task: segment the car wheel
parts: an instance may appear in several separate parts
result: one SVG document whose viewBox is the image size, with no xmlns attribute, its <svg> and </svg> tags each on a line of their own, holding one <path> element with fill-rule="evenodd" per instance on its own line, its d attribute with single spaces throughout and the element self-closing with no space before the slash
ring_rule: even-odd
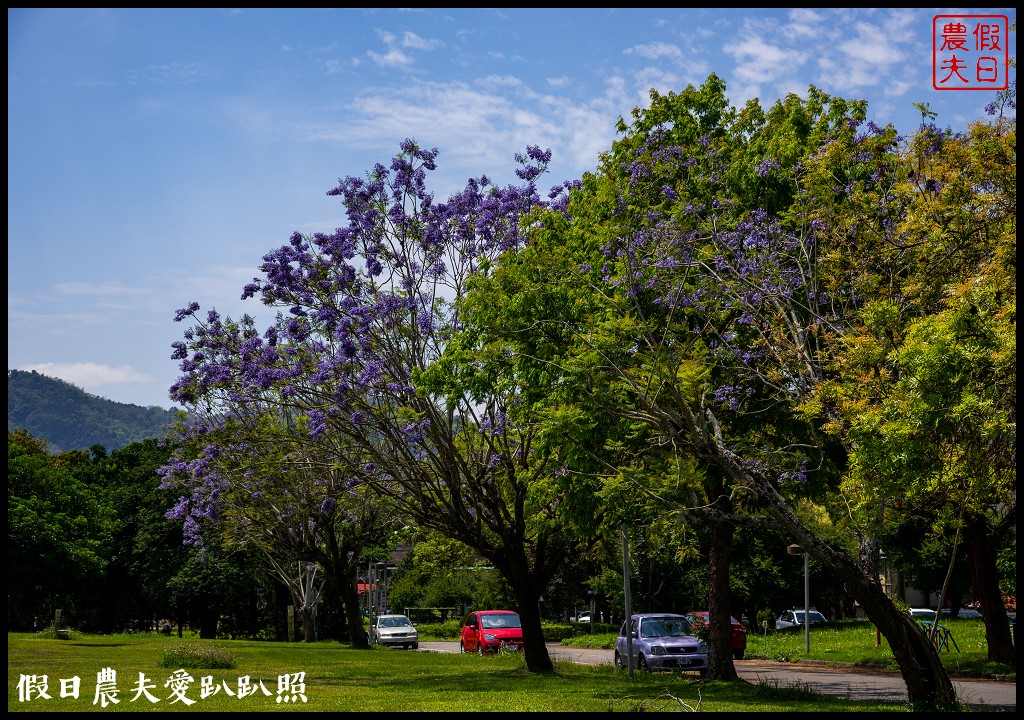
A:
<svg viewBox="0 0 1024 720">
<path fill-rule="evenodd" d="M 465 654 L 466 650 L 464 645 L 460 640 L 459 649 L 460 654 Z"/>
<path fill-rule="evenodd" d="M 742 660 L 744 656 L 744 649 L 734 649 L 733 654 L 735 660 Z"/>
<path fill-rule="evenodd" d="M 411 649 L 416 650 L 418 650 L 418 643 L 415 643 L 411 645 Z"/>
<path fill-rule="evenodd" d="M 485 654 L 484 645 L 483 643 L 478 643 L 477 651 L 479 656 L 483 656 Z"/>
<path fill-rule="evenodd" d="M 649 670 L 644 656 L 640 654 L 637 661 L 637 668 L 642 671 Z"/>
</svg>

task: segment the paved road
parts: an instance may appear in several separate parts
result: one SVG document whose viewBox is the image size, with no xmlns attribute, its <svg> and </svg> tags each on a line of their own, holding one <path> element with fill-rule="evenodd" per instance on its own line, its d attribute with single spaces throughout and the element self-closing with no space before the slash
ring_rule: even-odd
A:
<svg viewBox="0 0 1024 720">
<path fill-rule="evenodd" d="M 751 683 L 766 682 L 777 683 L 779 687 L 798 687 L 811 689 L 821 693 L 858 700 L 873 700 L 887 702 L 906 702 L 906 685 L 899 673 L 875 670 L 839 668 L 809 664 L 789 664 L 747 660 L 735 662 L 739 677 Z M 959 699 L 977 710 L 992 711 L 1016 711 L 1016 683 L 985 680 L 953 680 Z M 553 659 L 598 665 L 613 663 L 613 650 L 575 648 L 549 643 L 548 650 Z M 420 642 L 420 651 L 459 653 L 459 644 L 456 642 Z"/>
</svg>

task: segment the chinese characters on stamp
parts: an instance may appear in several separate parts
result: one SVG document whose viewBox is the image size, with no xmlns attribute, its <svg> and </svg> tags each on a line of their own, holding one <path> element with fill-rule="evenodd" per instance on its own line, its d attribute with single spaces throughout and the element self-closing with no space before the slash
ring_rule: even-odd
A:
<svg viewBox="0 0 1024 720">
<path fill-rule="evenodd" d="M 933 87 L 937 90 L 1005 90 L 1008 86 L 1009 51 L 1008 46 L 1008 21 L 1006 15 L 935 15 L 933 19 Z"/>
</svg>

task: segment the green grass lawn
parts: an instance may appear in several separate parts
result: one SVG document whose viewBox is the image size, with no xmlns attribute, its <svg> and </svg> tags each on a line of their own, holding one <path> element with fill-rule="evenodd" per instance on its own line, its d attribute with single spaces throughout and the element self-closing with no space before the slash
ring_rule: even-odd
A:
<svg viewBox="0 0 1024 720">
<path fill-rule="evenodd" d="M 72 633 L 68 639 L 57 639 L 51 634 L 8 633 L 8 711 L 97 712 L 173 711 L 194 712 L 329 711 L 561 711 L 630 712 L 644 711 L 783 712 L 905 712 L 907 705 L 857 701 L 819 696 L 803 688 L 761 684 L 704 682 L 695 674 L 627 674 L 610 666 L 592 667 L 557 661 L 554 674 L 527 673 L 522 656 L 512 654 L 493 657 L 380 649 L 356 650 L 331 640 L 312 644 L 251 641 L 207 641 L 154 634 L 96 636 Z M 71 679 L 79 678 L 78 698 L 70 696 Z M 180 667 L 192 658 L 209 667 Z M 141 678 L 156 703 L 139 692 Z M 253 688 L 256 693 L 241 696 L 240 689 Z M 173 679 L 184 675 L 186 679 L 176 685 Z M 106 689 L 111 693 L 97 697 L 97 691 Z"/>
<path fill-rule="evenodd" d="M 873 666 L 897 670 L 890 647 L 884 637 L 878 638 L 873 624 L 865 620 L 845 620 L 830 623 L 826 626 L 812 629 L 810 633 L 810 655 L 806 654 L 805 636 L 803 630 L 778 632 L 770 630 L 766 635 L 750 632 L 745 659 L 762 659 L 784 662 L 811 661 Z M 941 650 L 940 656 L 949 674 L 958 677 L 995 678 L 1016 681 L 1016 664 L 992 663 L 987 658 L 984 621 L 973 619 L 943 619 L 941 625 L 949 629 L 956 648 L 949 642 L 947 650 Z M 613 648 L 616 634 L 612 632 L 587 633 L 584 629 L 580 635 L 562 640 L 563 644 L 593 647 Z"/>
</svg>

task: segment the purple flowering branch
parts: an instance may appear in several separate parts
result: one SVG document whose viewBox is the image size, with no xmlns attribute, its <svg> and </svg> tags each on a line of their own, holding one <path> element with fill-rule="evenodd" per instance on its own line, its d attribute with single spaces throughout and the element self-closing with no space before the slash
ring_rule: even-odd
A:
<svg viewBox="0 0 1024 720">
<path fill-rule="evenodd" d="M 773 155 L 752 160 L 748 176 L 735 172 L 736 157 L 727 152 L 728 142 L 719 137 L 691 135 L 686 146 L 673 143 L 688 131 L 684 122 L 642 128 L 609 159 L 608 170 L 622 179 L 612 213 L 617 231 L 600 250 L 600 262 L 580 262 L 578 276 L 619 307 L 621 317 L 638 318 L 634 337 L 620 341 L 659 361 L 635 367 L 605 358 L 628 383 L 648 419 L 658 418 L 668 426 L 682 425 L 711 444 L 721 442 L 720 423 L 794 407 L 811 398 L 823 382 L 862 303 L 851 277 L 859 269 L 849 262 L 849 274 L 836 273 L 835 260 L 822 254 L 833 251 L 835 234 L 846 231 L 843 218 L 821 210 L 837 203 L 820 195 L 825 191 L 871 208 L 863 215 L 877 224 L 866 231 L 896 248 L 909 242 L 897 224 L 905 209 L 896 154 L 902 139 L 889 129 L 852 120 L 835 125 L 818 153 L 803 161 L 785 163 Z M 708 369 L 699 386 L 680 387 L 677 375 L 696 353 Z M 787 465 L 801 462 L 802 451 L 794 448 L 793 460 L 787 461 L 766 445 L 763 458 Z M 793 469 L 786 477 L 804 477 L 803 471 Z M 751 189 L 760 187 L 765 195 L 758 197 Z"/>
<path fill-rule="evenodd" d="M 172 389 L 172 397 L 212 427 L 245 427 L 247 447 L 227 445 L 216 464 L 231 481 L 234 498 L 259 498 L 264 513 L 278 477 L 283 489 L 321 466 L 394 494 L 394 500 L 429 510 L 449 529 L 453 518 L 469 518 L 507 529 L 517 506 L 508 499 L 526 494 L 518 469 L 535 463 L 528 427 L 507 422 L 516 398 L 498 393 L 484 399 L 454 387 L 423 392 L 419 376 L 444 354 L 449 339 L 460 329 L 459 300 L 466 293 L 468 280 L 500 254 L 522 246 L 531 214 L 545 206 L 534 185 L 549 163 L 551 153 L 532 146 L 518 158 L 523 185 L 497 189 L 484 177 L 469 181 L 463 191 L 438 204 L 426 190 L 426 174 L 435 168 L 436 153 L 407 140 L 388 168 L 379 164 L 364 178 L 348 177 L 328 194 L 341 198 L 349 224 L 330 234 L 293 235 L 288 243 L 264 256 L 260 276 L 243 288 L 243 299 L 254 298 L 279 311 L 275 323 L 260 333 L 249 316 L 235 322 L 211 312 L 204 319 L 196 302 L 176 313 L 176 320 L 196 320 L 173 349 L 183 373 Z M 254 444 L 272 439 L 287 450 L 282 468 L 251 467 Z M 195 492 L 178 514 L 210 497 L 195 460 L 180 471 Z M 283 517 L 306 517 L 325 507 L 325 496 L 312 494 L 306 507 L 272 505 Z M 248 527 L 276 519 L 237 511 Z M 331 495 L 333 511 L 346 507 L 340 496 Z M 551 197 L 563 200 L 568 184 Z"/>
</svg>

